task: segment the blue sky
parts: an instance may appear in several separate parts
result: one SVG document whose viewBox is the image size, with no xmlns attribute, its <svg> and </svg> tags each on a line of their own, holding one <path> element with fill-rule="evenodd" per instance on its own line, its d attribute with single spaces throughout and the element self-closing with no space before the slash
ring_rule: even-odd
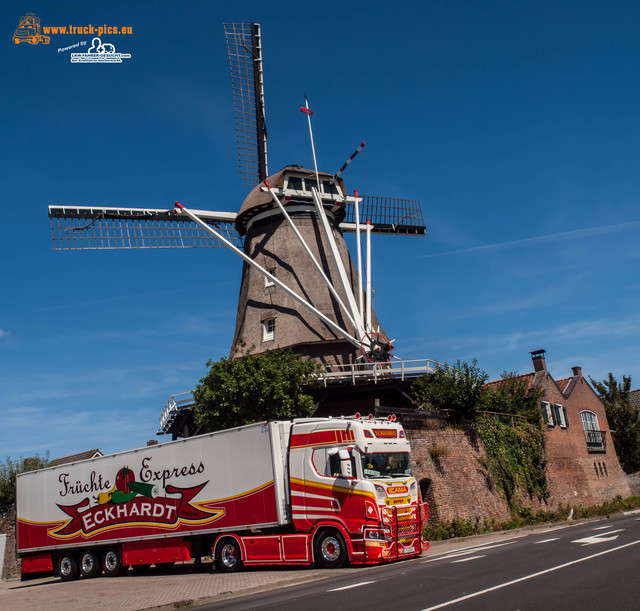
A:
<svg viewBox="0 0 640 611">
<path fill-rule="evenodd" d="M 95 447 L 110 453 L 139 446 L 154 437 L 160 413 L 170 394 L 192 389 L 206 371 L 205 362 L 227 356 L 234 331 L 241 262 L 223 250 L 53 252 L 47 212 L 48 204 L 171 208 L 175 200 L 194 208 L 236 211 L 249 189 L 238 177 L 232 98 L 223 21 L 258 21 L 262 26 L 271 172 L 289 163 L 312 165 L 305 115 L 298 113 L 305 91 L 310 99 L 320 170 L 335 172 L 363 139 L 367 147 L 343 175 L 350 191 L 421 200 L 428 236 L 374 238 L 375 310 L 403 359 L 477 360 L 493 379 L 505 370 L 531 371 L 529 351 L 545 347 L 549 370 L 558 378 L 569 376 L 574 364 L 593 377 L 632 375 L 634 389 L 640 381 L 639 175 L 640 149 L 640 6 L 633 2 L 315 2 L 261 1 L 226 8 L 216 2 L 109 2 L 93 8 L 82 2 L 2 3 L 3 135 L 0 300 L 0 459 L 50 450 L 52 458 Z M 75 64 L 57 49 L 91 38 L 85 35 L 52 36 L 51 45 L 14 45 L 10 39 L 21 15 L 32 10 L 44 25 L 127 25 L 134 34 L 102 38 L 133 57 L 119 65 Z"/>
</svg>

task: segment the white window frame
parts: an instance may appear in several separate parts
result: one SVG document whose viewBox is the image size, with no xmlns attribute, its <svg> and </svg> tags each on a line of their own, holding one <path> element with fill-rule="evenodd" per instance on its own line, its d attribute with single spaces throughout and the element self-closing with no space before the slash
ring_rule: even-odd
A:
<svg viewBox="0 0 640 611">
<path fill-rule="evenodd" d="M 266 319 L 262 321 L 263 338 L 263 342 L 272 341 L 274 340 L 275 332 L 275 318 L 269 318 L 271 319 Z"/>
<path fill-rule="evenodd" d="M 549 426 L 554 427 L 554 421 L 551 409 L 551 404 L 547 401 L 542 401 L 541 403 L 545 420 L 545 423 Z"/>
<path fill-rule="evenodd" d="M 270 287 L 275 286 L 275 282 L 265 275 L 265 288 L 269 288 Z M 267 271 L 273 276 L 277 275 L 276 274 L 276 267 L 271 267 L 273 268 L 267 268 Z"/>
<path fill-rule="evenodd" d="M 564 412 L 563 406 L 560 404 L 555 404 L 555 409 L 557 416 L 558 423 L 561 428 L 567 428 L 567 425 L 565 417 Z"/>
<path fill-rule="evenodd" d="M 599 431 L 600 429 L 597 414 L 590 410 L 582 410 L 580 413 L 581 421 L 583 428 L 584 432 L 593 431 Z"/>
</svg>

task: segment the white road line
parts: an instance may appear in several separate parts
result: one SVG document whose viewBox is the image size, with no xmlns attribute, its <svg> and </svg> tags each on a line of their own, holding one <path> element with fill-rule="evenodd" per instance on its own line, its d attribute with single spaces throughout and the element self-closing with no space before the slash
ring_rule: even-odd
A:
<svg viewBox="0 0 640 611">
<path fill-rule="evenodd" d="M 486 557 L 486 555 L 480 555 L 476 556 L 473 556 L 457 560 L 454 560 L 450 563 L 460 563 L 469 561 L 477 559 Z"/>
<path fill-rule="evenodd" d="M 491 545 L 477 546 L 469 548 L 463 548 L 460 550 L 452 552 L 446 555 L 431 559 L 422 561 L 422 563 L 428 563 L 457 557 L 469 554 L 477 553 L 477 552 L 512 544 L 516 542 L 515 540 Z"/>
<path fill-rule="evenodd" d="M 554 537 L 556 538 L 550 538 L 534 542 L 534 544 L 539 544 L 546 543 L 558 540 L 561 538 L 557 537 Z"/>
<path fill-rule="evenodd" d="M 608 526 L 602 526 L 593 528 L 592 530 L 605 530 L 611 527 L 607 525 Z"/>
<path fill-rule="evenodd" d="M 328 592 L 333 592 L 346 590 L 366 585 L 374 583 L 376 583 L 376 581 L 365 581 L 367 582 L 362 582 L 346 586 L 328 590 Z"/>
<path fill-rule="evenodd" d="M 616 551 L 635 545 L 640 544 L 640 539 L 632 542 L 582 558 L 559 565 L 501 584 L 461 597 L 423 609 L 422 611 L 432 611 L 453 605 L 460 602 L 522 582 L 554 571 L 604 555 Z"/>
</svg>

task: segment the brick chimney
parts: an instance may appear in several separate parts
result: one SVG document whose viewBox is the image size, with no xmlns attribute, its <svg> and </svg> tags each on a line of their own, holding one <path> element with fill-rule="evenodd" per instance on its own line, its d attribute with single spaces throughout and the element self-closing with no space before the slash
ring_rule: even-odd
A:
<svg viewBox="0 0 640 611">
<path fill-rule="evenodd" d="M 581 367 L 579 366 L 576 366 L 572 367 L 573 376 L 576 377 L 582 376 L 581 375 Z"/>
<path fill-rule="evenodd" d="M 546 363 L 544 355 L 546 351 L 543 349 L 538 350 L 530 352 L 535 372 L 546 371 Z"/>
</svg>

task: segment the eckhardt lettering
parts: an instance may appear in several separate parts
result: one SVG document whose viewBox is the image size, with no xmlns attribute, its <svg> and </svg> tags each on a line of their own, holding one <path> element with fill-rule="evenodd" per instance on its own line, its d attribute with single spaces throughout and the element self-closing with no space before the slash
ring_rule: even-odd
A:
<svg viewBox="0 0 640 611">
<path fill-rule="evenodd" d="M 191 503 L 192 499 L 205 487 L 208 482 L 191 488 L 167 487 L 166 492 L 170 494 L 180 494 L 181 498 L 161 498 L 147 499 L 138 497 L 121 504 L 108 504 L 87 508 L 90 502 L 88 498 L 74 506 L 57 506 L 72 519 L 56 530 L 49 531 L 50 536 L 58 538 L 69 538 L 79 534 L 88 535 L 125 525 L 128 527 L 141 524 L 169 528 L 173 528 L 181 522 L 198 523 L 208 523 L 222 516 L 225 512 L 220 509 L 203 510 Z"/>
<path fill-rule="evenodd" d="M 68 473 L 62 473 L 59 478 L 62 488 L 59 496 L 76 493 L 99 492 L 93 498 L 96 504 L 92 507 L 89 496 L 78 503 L 71 505 L 56 504 L 70 519 L 63 524 L 49 531 L 50 536 L 58 538 L 69 538 L 78 535 L 89 535 L 121 526 L 141 525 L 174 528 L 181 522 L 198 523 L 207 523 L 224 515 L 224 509 L 202 508 L 200 503 L 192 502 L 208 482 L 185 488 L 165 484 L 167 478 L 193 475 L 204 472 L 203 464 L 153 471 L 147 466 L 150 458 L 146 458 L 139 474 L 141 481 L 136 481 L 134 472 L 128 467 L 121 468 L 116 474 L 115 483 L 110 490 L 98 492 L 110 488 L 109 480 L 92 472 L 87 483 L 82 481 L 70 482 Z M 148 481 L 153 478 L 162 481 L 165 493 L 179 497 L 160 497 L 160 487 Z"/>
</svg>

